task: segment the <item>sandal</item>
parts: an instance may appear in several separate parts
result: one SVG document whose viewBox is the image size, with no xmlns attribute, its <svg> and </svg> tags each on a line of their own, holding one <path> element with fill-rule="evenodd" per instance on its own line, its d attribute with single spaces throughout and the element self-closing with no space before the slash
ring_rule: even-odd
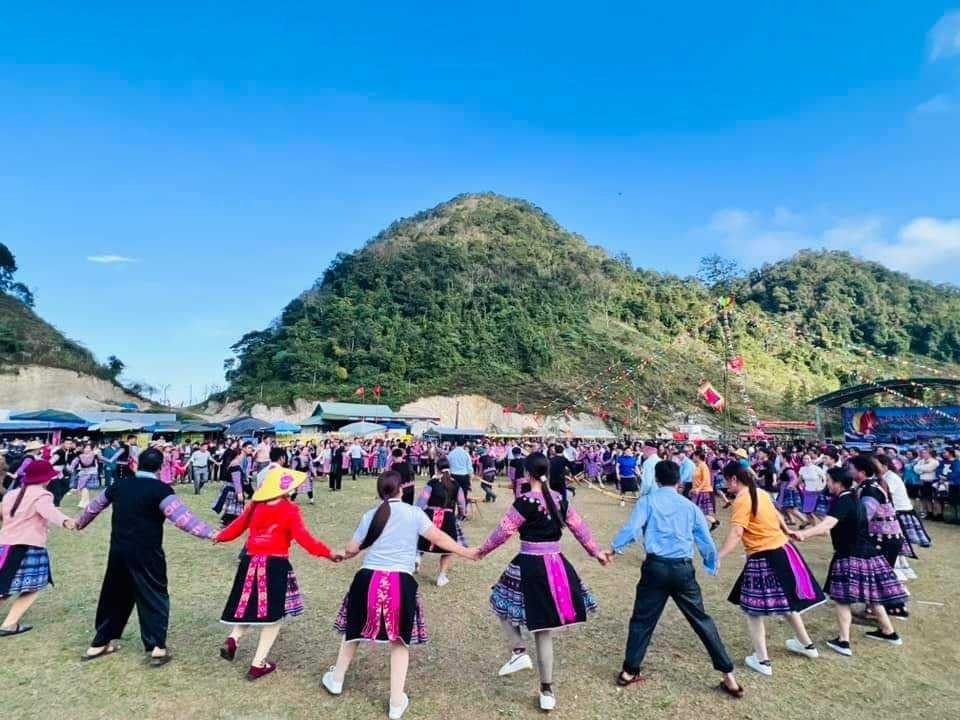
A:
<svg viewBox="0 0 960 720">
<path fill-rule="evenodd" d="M 728 687 L 724 681 L 721 681 L 717 688 L 717 689 L 734 698 L 739 699 L 743 698 L 745 691 L 743 687 L 738 684 L 737 689 L 735 690 Z"/>
<path fill-rule="evenodd" d="M 172 653 L 168 649 L 165 654 L 161 656 L 151 656 L 149 663 L 150 667 L 155 668 L 160 668 L 172 661 L 173 657 Z"/>
<path fill-rule="evenodd" d="M 88 662 L 116 653 L 121 647 L 112 643 L 108 643 L 100 652 L 94 655 L 84 654 L 81 658 L 81 662 Z"/>
<path fill-rule="evenodd" d="M 645 682 L 645 677 L 638 673 L 630 679 L 624 677 L 625 673 L 622 670 L 618 675 L 615 682 L 618 687 L 624 688 Z"/>
<path fill-rule="evenodd" d="M 22 625 L 18 623 L 13 629 L 8 629 L 0 627 L 0 637 L 10 637 L 27 632 L 33 629 L 33 627 L 29 625 Z"/>
</svg>

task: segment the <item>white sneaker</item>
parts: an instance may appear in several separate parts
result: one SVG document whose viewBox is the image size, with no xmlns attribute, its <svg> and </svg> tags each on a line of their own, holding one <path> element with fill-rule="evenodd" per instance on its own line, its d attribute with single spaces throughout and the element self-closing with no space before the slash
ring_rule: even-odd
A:
<svg viewBox="0 0 960 720">
<path fill-rule="evenodd" d="M 556 699 L 554 695 L 540 692 L 539 697 L 539 701 L 540 709 L 548 712 L 554 710 L 556 706 Z"/>
<path fill-rule="evenodd" d="M 525 652 L 520 654 L 513 654 L 508 662 L 499 669 L 498 674 L 501 677 L 507 676 L 519 671 L 533 668 L 533 664 L 529 655 Z"/>
<path fill-rule="evenodd" d="M 329 671 L 322 676 L 322 684 L 327 691 L 333 695 L 338 696 L 342 694 L 343 682 L 337 682 L 335 678 L 335 666 L 332 666 Z"/>
<path fill-rule="evenodd" d="M 754 654 L 745 658 L 745 663 L 747 667 L 761 674 L 769 677 L 773 675 L 772 665 L 762 663 Z"/>
<path fill-rule="evenodd" d="M 389 712 L 388 714 L 389 720 L 399 720 L 404 715 L 410 704 L 409 698 L 404 692 L 401 707 L 396 707 L 391 704 L 389 706 Z"/>
<path fill-rule="evenodd" d="M 444 573 L 440 573 L 437 578 L 436 583 L 438 587 L 442 587 L 446 586 L 449 582 L 449 577 Z"/>
<path fill-rule="evenodd" d="M 786 647 L 790 652 L 804 656 L 808 658 L 815 659 L 819 657 L 819 653 L 817 649 L 811 645 L 810 647 L 806 646 L 794 637 L 786 641 Z"/>
</svg>

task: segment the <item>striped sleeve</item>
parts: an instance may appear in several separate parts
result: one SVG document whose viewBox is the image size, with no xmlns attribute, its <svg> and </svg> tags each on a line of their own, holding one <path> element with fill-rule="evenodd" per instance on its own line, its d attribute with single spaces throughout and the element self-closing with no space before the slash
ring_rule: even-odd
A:
<svg viewBox="0 0 960 720">
<path fill-rule="evenodd" d="M 179 529 L 194 536 L 207 539 L 211 538 L 216 533 L 213 529 L 193 514 L 191 510 L 185 505 L 181 499 L 174 494 L 169 494 L 161 501 L 159 506 L 165 517 Z"/>
</svg>

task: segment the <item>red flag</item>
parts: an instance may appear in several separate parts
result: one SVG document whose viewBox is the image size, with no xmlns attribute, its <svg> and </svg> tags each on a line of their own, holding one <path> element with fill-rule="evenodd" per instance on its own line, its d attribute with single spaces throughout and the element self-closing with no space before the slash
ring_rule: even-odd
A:
<svg viewBox="0 0 960 720">
<path fill-rule="evenodd" d="M 518 413 L 522 413 L 524 410 L 524 405 L 520 402 L 518 402 L 513 410 Z"/>
<path fill-rule="evenodd" d="M 725 405 L 725 399 L 713 387 L 711 383 L 705 381 L 699 388 L 698 393 L 711 408 L 717 412 L 723 412 Z"/>
<path fill-rule="evenodd" d="M 373 390 L 373 394 L 378 398 L 381 396 L 382 390 L 381 386 L 378 384 L 374 386 Z"/>
<path fill-rule="evenodd" d="M 355 394 L 356 396 L 360 396 L 361 397 L 365 395 L 365 386 L 361 386 L 356 389 Z"/>
<path fill-rule="evenodd" d="M 624 402 L 624 403 L 627 408 L 631 408 L 633 406 L 634 402 L 633 398 L 629 397 L 627 397 Z"/>
<path fill-rule="evenodd" d="M 512 412 L 512 408 L 508 406 L 503 406 L 502 409 L 503 414 L 509 414 Z"/>
<path fill-rule="evenodd" d="M 745 365 L 745 361 L 742 355 L 737 355 L 729 360 L 727 364 L 728 369 L 734 373 L 738 375 L 743 371 Z"/>
</svg>

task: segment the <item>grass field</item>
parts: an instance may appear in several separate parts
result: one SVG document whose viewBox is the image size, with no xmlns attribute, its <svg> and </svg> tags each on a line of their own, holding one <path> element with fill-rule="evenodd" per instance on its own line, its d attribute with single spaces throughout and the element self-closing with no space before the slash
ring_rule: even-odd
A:
<svg viewBox="0 0 960 720">
<path fill-rule="evenodd" d="M 226 633 L 218 621 L 235 570 L 238 545 L 214 546 L 167 527 L 166 544 L 172 600 L 170 646 L 176 660 L 161 670 L 146 667 L 134 615 L 118 655 L 85 665 L 77 661 L 91 638 L 97 598 L 105 564 L 110 517 L 108 511 L 82 534 L 52 531 L 50 547 L 57 588 L 45 591 L 26 618 L 35 631 L 0 641 L 0 707 L 6 719 L 65 718 L 76 720 L 99 718 L 385 718 L 389 667 L 384 649 L 362 649 L 348 675 L 343 697 L 331 699 L 319 685 L 320 674 L 335 660 L 339 640 L 330 627 L 358 561 L 335 566 L 296 549 L 292 556 L 308 609 L 285 627 L 271 657 L 280 663 L 276 674 L 252 684 L 243 679 L 253 646 L 243 646 L 235 664 L 224 663 L 216 653 Z M 581 719 L 706 718 L 829 718 L 862 719 L 960 717 L 960 657 L 956 619 L 960 598 L 960 529 L 933 524 L 934 546 L 913 563 L 921 578 L 910 585 L 914 598 L 944 605 L 911 603 L 912 619 L 897 624 L 906 644 L 899 649 L 861 639 L 864 628 L 854 627 L 854 658 L 840 658 L 822 644 L 836 633 L 831 608 L 822 606 L 807 615 L 807 625 L 822 651 L 819 661 L 789 656 L 782 645 L 789 636 L 786 624 L 772 621 L 767 630 L 776 675 L 761 678 L 741 665 L 750 649 L 741 612 L 724 600 L 743 563 L 740 557 L 730 558 L 716 579 L 699 572 L 708 610 L 714 615 L 749 696 L 737 703 L 711 689 L 719 679 L 685 621 L 670 603 L 656 633 L 644 667 L 648 682 L 625 692 L 614 687 L 641 557 L 635 550 L 605 569 L 587 557 L 571 537 L 564 538 L 567 554 L 599 598 L 601 611 L 584 627 L 571 629 L 557 638 L 557 716 Z M 420 576 L 431 642 L 413 650 L 407 689 L 413 701 L 407 718 L 452 718 L 539 717 L 536 706 L 537 676 L 529 671 L 501 680 L 495 673 L 505 657 L 498 625 L 487 604 L 488 590 L 517 548 L 515 539 L 480 564 L 456 563 L 449 586 L 439 590 L 432 582 L 437 560 L 427 558 Z M 352 533 L 362 511 L 374 505 L 371 480 L 347 481 L 341 495 L 319 494 L 316 506 L 302 505 L 309 526 L 330 545 L 342 546 Z M 575 502 L 604 545 L 628 514 L 609 498 L 583 488 Z M 508 504 L 506 490 L 495 506 L 482 506 L 483 516 L 465 524 L 469 542 L 481 542 Z M 802 546 L 809 563 L 821 580 L 829 557 L 828 541 L 821 539 Z M 212 488 L 199 498 L 184 495 L 193 508 L 211 522 Z"/>
</svg>

